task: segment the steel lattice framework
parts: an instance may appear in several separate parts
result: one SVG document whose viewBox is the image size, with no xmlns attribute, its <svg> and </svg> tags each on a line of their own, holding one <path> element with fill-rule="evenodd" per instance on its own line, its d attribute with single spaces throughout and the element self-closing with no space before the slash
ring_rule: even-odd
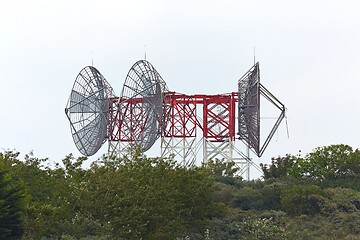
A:
<svg viewBox="0 0 360 240">
<path fill-rule="evenodd" d="M 232 154 L 225 154 L 233 147 L 233 143 L 235 139 L 235 105 L 238 95 L 236 92 L 227 94 L 213 95 L 206 95 L 202 94 L 190 95 L 182 94 L 173 92 L 167 95 L 166 100 L 171 109 L 170 116 L 170 121 L 167 125 L 163 134 L 161 147 L 162 149 L 162 156 L 169 156 L 174 155 L 178 157 L 184 165 L 192 165 L 195 161 L 199 143 L 196 142 L 197 138 L 197 129 L 200 129 L 202 133 L 202 143 L 204 147 L 203 152 L 204 160 L 206 161 L 212 158 L 221 157 L 230 160 Z M 197 109 L 200 107 L 202 111 L 202 116 L 198 116 Z"/>
<path fill-rule="evenodd" d="M 170 111 L 168 113 L 170 121 L 166 126 L 162 135 L 161 148 L 161 154 L 163 157 L 176 156 L 183 165 L 192 165 L 196 159 L 196 146 L 197 126 L 199 126 L 197 115 L 197 102 L 195 97 L 193 96 L 171 92 L 166 97 L 166 106 L 169 106 Z"/>
<path fill-rule="evenodd" d="M 242 153 L 235 146 L 236 135 L 235 130 L 238 124 L 238 138 L 244 142 L 247 147 L 255 152 L 257 156 L 261 156 L 285 115 L 285 106 L 269 92 L 260 82 L 260 71 L 258 62 L 238 81 L 238 92 L 212 95 L 200 94 L 188 95 L 169 91 L 164 80 L 152 65 L 145 60 L 140 60 L 132 66 L 126 77 L 120 97 L 115 96 L 110 86 L 98 70 L 93 67 L 86 67 L 78 74 L 65 111 L 70 123 L 75 144 L 82 154 L 89 156 L 97 152 L 103 143 L 108 139 L 110 155 L 126 155 L 134 153 L 134 148 L 144 152 L 150 149 L 157 139 L 161 137 L 161 156 L 174 158 L 184 165 L 192 167 L 201 148 L 204 162 L 215 158 L 235 161 L 241 165 L 243 174 L 253 164 L 249 156 Z M 281 113 L 264 143 L 260 143 L 260 100 L 261 96 L 277 107 Z M 233 155 L 237 152 L 237 157 Z"/>
</svg>

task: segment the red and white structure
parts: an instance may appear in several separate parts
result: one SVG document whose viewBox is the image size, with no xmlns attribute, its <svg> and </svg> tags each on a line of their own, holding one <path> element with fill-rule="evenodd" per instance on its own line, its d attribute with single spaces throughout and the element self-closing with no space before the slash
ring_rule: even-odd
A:
<svg viewBox="0 0 360 240">
<path fill-rule="evenodd" d="M 206 162 L 211 159 L 223 159 L 227 161 L 235 161 L 241 169 L 241 174 L 245 173 L 249 179 L 249 167 L 253 164 L 248 153 L 251 148 L 259 157 L 267 145 L 262 147 L 259 145 L 260 127 L 260 94 L 273 103 L 280 109 L 281 113 L 274 129 L 279 125 L 285 113 L 285 107 L 259 83 L 259 68 L 257 63 L 239 80 L 237 92 L 212 95 L 200 94 L 190 95 L 169 91 L 165 82 L 149 62 L 142 60 L 134 64 L 126 77 L 122 92 L 120 97 L 115 97 L 111 88 L 102 75 L 93 67 L 87 67 L 82 70 L 77 77 L 65 111 L 70 122 L 73 138 L 80 152 L 87 156 L 93 155 L 106 140 L 109 144 L 108 149 L 109 155 L 122 156 L 132 154 L 134 148 L 144 152 L 150 149 L 158 138 L 161 138 L 161 157 L 175 158 L 181 165 L 191 166 L 195 164 L 198 156 L 202 156 L 201 162 Z M 245 155 L 234 146 L 237 139 L 242 140 L 248 149 Z M 265 143 L 268 144 L 273 133 L 272 131 Z"/>
</svg>

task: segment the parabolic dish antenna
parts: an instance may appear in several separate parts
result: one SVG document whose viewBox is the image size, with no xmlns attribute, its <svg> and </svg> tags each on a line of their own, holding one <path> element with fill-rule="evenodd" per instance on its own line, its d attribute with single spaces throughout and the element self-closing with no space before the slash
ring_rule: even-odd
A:
<svg viewBox="0 0 360 240">
<path fill-rule="evenodd" d="M 164 93 L 168 92 L 167 86 L 161 76 L 151 64 L 144 60 L 140 60 L 133 65 L 127 74 L 120 98 L 119 99 L 119 108 L 122 113 L 123 128 L 129 137 L 131 141 L 135 142 L 144 152 L 151 148 L 151 147 L 160 136 L 168 118 L 165 113 L 167 111 L 163 105 Z"/>
<path fill-rule="evenodd" d="M 249 148 L 255 152 L 258 157 L 261 157 L 269 143 L 280 123 L 285 116 L 285 106 L 260 83 L 260 74 L 259 63 L 257 62 L 252 68 L 242 76 L 238 82 L 238 117 L 239 139 L 243 141 Z M 280 114 L 269 134 L 263 144 L 260 143 L 260 97 L 261 95 L 280 110 Z"/>
<path fill-rule="evenodd" d="M 112 89 L 100 72 L 95 67 L 90 66 L 83 68 L 77 76 L 74 84 L 66 107 L 65 112 L 70 123 L 72 136 L 76 146 L 83 155 L 88 156 L 95 154 L 106 140 L 107 135 L 109 100 L 110 97 L 114 96 Z"/>
<path fill-rule="evenodd" d="M 260 96 L 259 91 L 260 77 L 259 64 L 257 63 L 238 81 L 238 96 L 239 130 L 239 139 L 246 143 L 246 144 L 258 154 L 260 150 Z"/>
</svg>

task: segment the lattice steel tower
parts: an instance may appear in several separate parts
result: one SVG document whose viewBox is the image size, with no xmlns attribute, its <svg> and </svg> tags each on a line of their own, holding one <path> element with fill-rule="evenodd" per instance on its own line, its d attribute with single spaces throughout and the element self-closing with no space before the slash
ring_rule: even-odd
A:
<svg viewBox="0 0 360 240">
<path fill-rule="evenodd" d="M 260 75 L 259 62 L 249 69 L 238 82 L 238 88 L 236 92 L 212 95 L 200 94 L 189 95 L 170 91 L 165 82 L 155 68 L 147 60 L 140 60 L 133 65 L 127 74 L 120 97 L 116 97 L 111 87 L 97 69 L 89 66 L 81 70 L 76 79 L 66 107 L 65 112 L 69 120 L 73 139 L 78 150 L 85 156 L 90 156 L 96 153 L 104 142 L 108 141 L 108 151 L 110 155 L 120 156 L 133 153 L 133 147 L 145 152 L 153 146 L 157 139 L 161 138 L 161 157 L 172 157 L 181 164 L 191 166 L 195 164 L 198 156 L 202 155 L 202 161 L 206 162 L 211 159 L 223 159 L 227 161 L 235 161 L 241 169 L 241 174 L 245 174 L 250 177 L 249 169 L 251 165 L 259 168 L 250 158 L 249 149 L 259 157 L 263 154 L 275 132 L 285 115 L 285 106 L 269 92 L 260 82 Z M 260 110 L 261 98 L 266 99 L 281 112 L 263 145 L 260 141 L 260 129 L 261 125 Z M 248 149 L 245 155 L 235 145 L 237 139 L 241 140 Z"/>
</svg>

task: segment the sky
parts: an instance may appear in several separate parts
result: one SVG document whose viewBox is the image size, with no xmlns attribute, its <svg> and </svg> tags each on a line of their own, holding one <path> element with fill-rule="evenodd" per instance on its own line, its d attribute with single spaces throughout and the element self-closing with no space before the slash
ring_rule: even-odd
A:
<svg viewBox="0 0 360 240">
<path fill-rule="evenodd" d="M 33 151 L 36 157 L 47 157 L 52 161 L 59 161 L 70 153 L 80 156 L 72 140 L 69 124 L 64 111 L 75 78 L 83 67 L 93 64 L 104 76 L 113 88 L 116 94 L 120 94 L 127 72 L 136 61 L 145 58 L 151 62 L 166 82 L 169 90 L 189 94 L 201 93 L 212 94 L 236 92 L 238 79 L 252 66 L 255 59 L 260 62 L 261 83 L 275 95 L 287 108 L 288 137 L 284 120 L 261 159 L 253 157 L 255 163 L 270 163 L 272 157 L 311 152 L 316 148 L 333 144 L 346 144 L 359 149 L 360 113 L 357 107 L 360 99 L 360 24 L 360 1 L 308 0 L 297 1 L 275 0 L 184 0 L 180 1 L 150 0 L 104 0 L 100 1 L 84 0 L 0 0 L 0 110 L 0 150 L 15 150 L 25 154 Z M 105 144 L 97 154 L 90 158 L 89 163 L 108 151 Z M 151 149 L 149 155 L 161 153 L 159 148 Z M 262 122 L 269 125 L 264 117 Z"/>
</svg>

